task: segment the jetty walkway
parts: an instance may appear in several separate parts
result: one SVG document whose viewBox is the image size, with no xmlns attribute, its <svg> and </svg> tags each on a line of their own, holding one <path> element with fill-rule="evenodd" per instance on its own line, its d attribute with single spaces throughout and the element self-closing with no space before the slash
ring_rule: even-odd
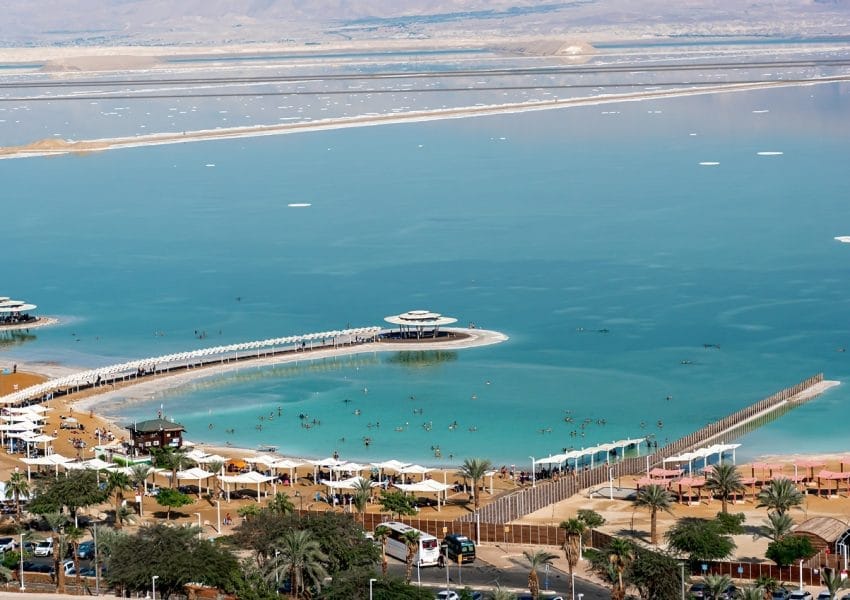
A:
<svg viewBox="0 0 850 600">
<path fill-rule="evenodd" d="M 425 350 L 454 350 L 500 343 L 509 339 L 502 333 L 483 329 L 443 328 L 444 336 L 413 341 L 383 338 L 390 331 L 378 325 L 305 334 L 211 347 L 147 358 L 76 372 L 31 386 L 0 397 L 0 406 L 15 406 L 35 403 L 93 388 L 105 388 L 120 384 L 140 384 L 162 375 L 188 374 L 198 369 L 220 372 L 224 369 L 241 367 L 243 363 L 276 363 L 302 359 L 307 360 L 369 352 Z"/>
<path fill-rule="evenodd" d="M 626 458 L 610 465 L 605 463 L 592 469 L 576 472 L 562 477 L 557 481 L 545 481 L 533 486 L 504 494 L 481 508 L 478 512 L 460 517 L 459 522 L 476 522 L 495 524 L 506 524 L 545 507 L 566 499 L 585 489 L 610 483 L 612 474 L 616 477 L 642 474 L 653 467 L 663 465 L 664 459 L 692 450 L 711 442 L 729 441 L 801 404 L 815 397 L 838 382 L 824 381 L 823 373 L 819 373 L 791 387 L 787 388 L 714 422 L 663 447 L 648 455 Z"/>
</svg>

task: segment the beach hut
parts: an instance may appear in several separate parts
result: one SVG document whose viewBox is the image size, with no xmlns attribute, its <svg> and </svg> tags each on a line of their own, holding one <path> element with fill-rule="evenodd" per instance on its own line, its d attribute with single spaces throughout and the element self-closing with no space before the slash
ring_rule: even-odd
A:
<svg viewBox="0 0 850 600">
<path fill-rule="evenodd" d="M 793 535 L 804 537 L 808 539 L 814 549 L 818 552 L 826 548 L 833 548 L 836 543 L 847 536 L 850 531 L 848 524 L 836 518 L 824 516 L 810 518 L 797 525 L 793 531 Z"/>
</svg>

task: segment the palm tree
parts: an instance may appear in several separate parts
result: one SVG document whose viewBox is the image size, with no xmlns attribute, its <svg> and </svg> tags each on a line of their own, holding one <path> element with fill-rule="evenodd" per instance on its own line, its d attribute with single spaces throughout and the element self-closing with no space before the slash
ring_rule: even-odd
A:
<svg viewBox="0 0 850 600">
<path fill-rule="evenodd" d="M 133 486 L 135 486 L 138 495 L 143 496 L 146 491 L 146 482 L 151 470 L 151 466 L 144 463 L 137 463 L 130 467 L 129 479 Z"/>
<path fill-rule="evenodd" d="M 503 590 L 501 587 L 497 587 L 492 596 L 492 600 L 516 600 L 516 595 L 511 592 L 507 590 Z"/>
<path fill-rule="evenodd" d="M 272 512 L 281 516 L 289 515 L 294 512 L 294 506 L 289 496 L 278 492 L 268 503 L 268 509 Z"/>
<path fill-rule="evenodd" d="M 580 518 L 571 518 L 560 523 L 559 528 L 564 529 L 566 534 L 566 538 L 563 547 L 565 554 L 565 558 L 568 564 L 568 572 L 572 595 L 573 572 L 578 562 L 581 550 L 579 546 L 581 538 L 586 529 L 585 523 Z"/>
<path fill-rule="evenodd" d="M 380 543 L 382 555 L 382 576 L 386 579 L 388 571 L 388 564 L 386 552 L 386 548 L 387 540 L 392 531 L 389 528 L 383 525 L 379 525 L 374 532 L 374 539 Z"/>
<path fill-rule="evenodd" d="M 119 513 L 123 505 L 124 497 L 124 491 L 130 489 L 131 485 L 128 476 L 121 472 L 112 471 L 108 473 L 105 489 L 107 495 L 113 495 L 114 500 L 115 522 L 115 528 L 120 529 L 122 525 Z"/>
<path fill-rule="evenodd" d="M 803 502 L 803 496 L 790 479 L 784 478 L 772 480 L 758 495 L 759 502 L 756 507 L 765 507 L 782 515 L 792 508 L 800 506 Z"/>
<path fill-rule="evenodd" d="M 762 589 L 764 594 L 764 600 L 771 600 L 773 592 L 780 588 L 780 582 L 776 579 L 767 575 L 760 575 L 755 582 L 755 586 Z"/>
<path fill-rule="evenodd" d="M 371 485 L 371 481 L 361 477 L 354 483 L 352 496 L 354 505 L 357 511 L 361 516 L 361 521 L 365 523 L 365 512 L 366 506 L 372 494 Z"/>
<path fill-rule="evenodd" d="M 821 568 L 821 581 L 826 588 L 830 595 L 830 600 L 834 600 L 837 592 L 842 589 L 850 588 L 850 578 L 842 578 L 841 573 L 836 573 L 834 569 L 827 567 Z"/>
<path fill-rule="evenodd" d="M 70 543 L 72 547 L 75 576 L 75 585 L 79 591 L 81 585 L 80 580 L 80 569 L 78 551 L 79 543 L 85 534 L 85 530 L 70 524 L 65 531 L 65 544 Z"/>
<path fill-rule="evenodd" d="M 265 576 L 267 581 L 278 581 L 282 575 L 289 577 L 294 599 L 303 598 L 307 589 L 307 583 L 319 590 L 322 582 L 328 575 L 325 565 L 329 559 L 327 555 L 322 552 L 319 542 L 314 539 L 310 531 L 293 529 L 285 532 L 274 544 L 276 552 L 275 557 L 267 564 Z"/>
<path fill-rule="evenodd" d="M 63 557 L 64 541 L 63 529 L 68 521 L 66 515 L 59 513 L 45 513 L 42 517 L 52 532 L 54 569 L 57 579 L 57 584 L 56 593 L 65 594 L 64 570 L 60 568 L 60 564 Z"/>
<path fill-rule="evenodd" d="M 528 577 L 528 585 L 532 598 L 538 598 L 540 589 L 539 580 L 537 569 L 546 565 L 551 565 L 553 560 L 557 558 L 556 554 L 543 550 L 537 550 L 533 552 L 526 551 L 522 552 L 526 560 L 529 562 L 530 570 Z"/>
<path fill-rule="evenodd" d="M 622 576 L 634 557 L 634 547 L 629 541 L 619 538 L 614 538 L 610 543 L 608 549 L 608 560 L 611 567 L 616 578 L 614 589 L 612 592 L 612 600 L 623 600 L 625 597 L 625 584 Z"/>
<path fill-rule="evenodd" d="M 768 512 L 768 520 L 764 522 L 764 525 L 760 526 L 754 536 L 754 538 L 764 537 L 774 541 L 779 541 L 788 535 L 792 531 L 794 524 L 793 519 L 787 514 L 781 514 L 777 512 Z"/>
<path fill-rule="evenodd" d="M 732 580 L 728 575 L 708 574 L 703 578 L 707 588 L 707 592 L 712 600 L 719 600 L 723 594 L 732 584 Z"/>
<path fill-rule="evenodd" d="M 473 491 L 474 507 L 477 511 L 480 505 L 478 488 L 479 482 L 492 467 L 492 463 L 488 459 L 472 458 L 470 459 L 465 459 L 463 465 L 459 468 L 459 473 L 465 478 L 471 479 L 473 483 Z"/>
<path fill-rule="evenodd" d="M 11 474 L 9 479 L 6 483 L 5 494 L 6 499 L 14 499 L 16 510 L 16 519 L 20 524 L 21 518 L 21 499 L 29 496 L 30 490 L 29 483 L 23 473 L 16 468 Z"/>
<path fill-rule="evenodd" d="M 407 548 L 406 561 L 406 583 L 410 584 L 412 577 L 412 570 L 414 559 L 418 553 L 421 534 L 418 530 L 411 529 L 402 534 L 402 540 L 405 544 Z"/>
<path fill-rule="evenodd" d="M 738 589 L 739 600 L 764 600 L 765 596 L 765 589 L 757 585 L 747 586 Z"/>
<path fill-rule="evenodd" d="M 721 500 L 721 511 L 726 514 L 729 498 L 735 494 L 744 490 L 741 476 L 734 464 L 727 463 L 714 465 L 710 473 L 706 479 L 705 488 L 719 496 Z"/>
<path fill-rule="evenodd" d="M 177 488 L 177 472 L 185 468 L 190 461 L 187 455 L 187 450 L 183 447 L 177 448 L 166 446 L 154 454 L 154 458 L 157 467 L 171 470 L 171 475 L 169 488 Z"/>
<path fill-rule="evenodd" d="M 672 501 L 669 491 L 660 485 L 652 484 L 643 487 L 638 491 L 634 506 L 641 508 L 647 508 L 650 512 L 651 525 L 650 538 L 650 543 L 657 546 L 657 514 L 658 510 L 664 510 L 672 515 L 671 505 Z"/>
</svg>

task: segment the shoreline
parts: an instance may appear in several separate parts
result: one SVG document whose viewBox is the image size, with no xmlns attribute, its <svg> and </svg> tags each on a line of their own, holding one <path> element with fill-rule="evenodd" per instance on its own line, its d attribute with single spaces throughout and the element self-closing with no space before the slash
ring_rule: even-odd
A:
<svg viewBox="0 0 850 600">
<path fill-rule="evenodd" d="M 4 331 L 15 331 L 33 329 L 57 324 L 60 322 L 58 318 L 52 317 L 39 317 L 36 321 L 32 322 L 7 325 L 0 325 L 0 334 Z"/>
<path fill-rule="evenodd" d="M 104 138 L 75 141 L 60 139 L 46 139 L 19 146 L 0 147 L 0 160 L 87 153 L 129 148 L 229 139 L 332 130 L 349 128 L 488 116 L 586 106 L 590 106 L 732 92 L 751 91 L 781 87 L 807 86 L 850 81 L 850 75 L 839 75 L 816 79 L 709 85 L 698 88 L 693 88 L 606 95 L 586 98 L 573 98 L 479 106 L 473 106 L 377 115 L 368 115 L 293 123 L 287 123 L 223 129 L 206 129 L 189 132 L 156 133 L 131 137 Z M 89 96 L 79 96 L 82 101 Z"/>
</svg>

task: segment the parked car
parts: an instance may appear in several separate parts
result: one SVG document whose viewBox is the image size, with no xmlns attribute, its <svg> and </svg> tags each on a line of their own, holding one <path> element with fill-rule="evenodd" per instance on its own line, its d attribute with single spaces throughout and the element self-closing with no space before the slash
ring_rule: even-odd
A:
<svg viewBox="0 0 850 600">
<path fill-rule="evenodd" d="M 15 550 L 16 546 L 15 538 L 11 537 L 0 537 L 0 552 L 12 551 Z"/>
<path fill-rule="evenodd" d="M 61 567 L 65 575 L 65 576 L 74 575 L 76 574 L 76 571 L 73 560 L 69 559 L 62 562 Z"/>
<path fill-rule="evenodd" d="M 690 596 L 694 598 L 702 598 L 708 595 L 708 587 L 705 583 L 701 582 L 697 582 L 692 585 L 689 590 Z"/>
<path fill-rule="evenodd" d="M 80 575 L 87 577 L 96 577 L 96 572 L 94 566 L 90 566 L 88 567 L 84 567 L 80 569 Z M 101 575 L 102 577 L 106 575 L 106 570 L 105 566 L 101 566 Z"/>
<path fill-rule="evenodd" d="M 773 591 L 771 595 L 773 600 L 788 600 L 790 593 L 789 589 L 782 587 L 780 587 Z"/>
<path fill-rule="evenodd" d="M 817 597 L 817 600 L 831 600 L 831 595 L 829 591 L 825 590 L 819 593 Z"/>
<path fill-rule="evenodd" d="M 789 595 L 789 600 L 812 600 L 812 595 L 810 592 L 803 590 L 796 590 Z"/>
<path fill-rule="evenodd" d="M 721 595 L 721 600 L 734 600 L 737 596 L 737 589 L 734 585 L 730 585 Z M 810 596 L 807 600 L 811 600 Z"/>
<path fill-rule="evenodd" d="M 458 593 L 452 590 L 441 590 L 436 594 L 435 599 L 438 600 L 460 600 L 460 597 Z"/>
<path fill-rule="evenodd" d="M 80 559 L 89 559 L 94 558 L 95 546 L 93 541 L 89 540 L 78 544 L 77 555 Z"/>
<path fill-rule="evenodd" d="M 35 548 L 33 551 L 34 556 L 42 557 L 51 556 L 53 553 L 53 542 L 52 538 L 50 539 L 43 540 L 37 543 Z"/>
</svg>

